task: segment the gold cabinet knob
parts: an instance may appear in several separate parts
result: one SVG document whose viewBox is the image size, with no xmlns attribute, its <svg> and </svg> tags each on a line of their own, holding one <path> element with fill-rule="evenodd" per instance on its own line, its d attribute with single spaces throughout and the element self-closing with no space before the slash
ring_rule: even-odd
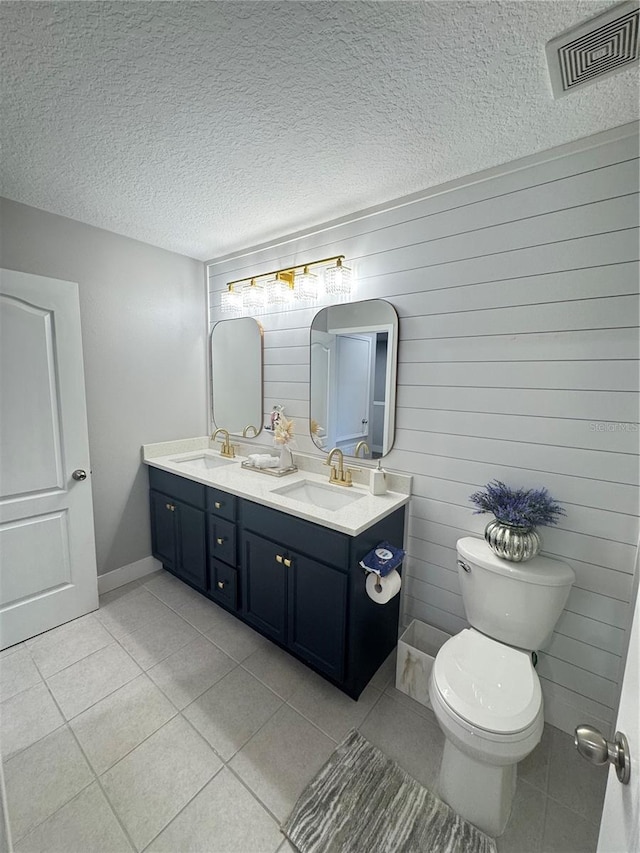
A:
<svg viewBox="0 0 640 853">
<path fill-rule="evenodd" d="M 216 509 L 220 509 L 222 507 L 222 503 L 218 501 L 216 501 L 215 503 L 214 501 L 214 506 Z"/>
<path fill-rule="evenodd" d="M 224 543 L 224 539 L 219 537 L 215 539 L 218 545 L 222 545 Z"/>
<path fill-rule="evenodd" d="M 292 563 L 292 560 L 287 558 L 285 558 L 283 562 L 286 567 L 291 567 Z"/>
<path fill-rule="evenodd" d="M 225 583 L 221 581 L 218 581 L 217 584 L 217 586 L 219 589 L 223 589 L 225 585 Z"/>
<path fill-rule="evenodd" d="M 276 561 L 279 563 L 283 563 L 283 556 L 278 554 L 275 557 Z"/>
<path fill-rule="evenodd" d="M 171 504 L 167 503 L 166 505 L 166 509 L 173 512 L 174 510 L 175 512 L 175 506 Z"/>
</svg>

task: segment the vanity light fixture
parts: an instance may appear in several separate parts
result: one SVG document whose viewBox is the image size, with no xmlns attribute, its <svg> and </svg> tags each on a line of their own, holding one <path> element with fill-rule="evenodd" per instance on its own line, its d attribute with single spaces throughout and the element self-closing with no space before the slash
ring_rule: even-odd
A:
<svg viewBox="0 0 640 853">
<path fill-rule="evenodd" d="M 250 314 L 263 312 L 266 306 L 266 299 L 265 290 L 262 285 L 257 283 L 256 278 L 252 278 L 242 287 L 242 309 Z M 232 282 L 229 286 L 232 286 L 238 282 Z"/>
<path fill-rule="evenodd" d="M 325 288 L 321 286 L 322 279 L 317 274 L 310 272 L 310 267 L 324 267 L 324 280 L 327 294 L 334 298 L 347 300 L 351 293 L 352 271 L 343 265 L 344 255 L 338 255 L 263 273 L 228 283 L 227 288 L 221 295 L 220 308 L 222 312 L 232 312 L 246 314 L 261 313 L 273 306 L 276 310 L 289 307 L 296 303 L 312 304 L 325 295 Z"/>
<path fill-rule="evenodd" d="M 240 289 L 236 290 L 233 284 L 229 284 L 226 291 L 222 291 L 220 305 L 222 313 L 241 312 L 243 308 L 243 297 Z"/>
<path fill-rule="evenodd" d="M 342 265 L 342 258 L 338 258 L 335 265 L 326 269 L 324 274 L 325 278 L 325 286 L 327 294 L 333 297 L 344 299 L 348 298 L 351 294 L 352 270 Z"/>
</svg>

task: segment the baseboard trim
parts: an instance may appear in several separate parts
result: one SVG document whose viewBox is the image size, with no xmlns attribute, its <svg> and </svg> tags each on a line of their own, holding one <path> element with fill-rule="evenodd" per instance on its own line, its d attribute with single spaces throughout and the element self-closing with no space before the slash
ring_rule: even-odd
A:
<svg viewBox="0 0 640 853">
<path fill-rule="evenodd" d="M 101 595 L 114 589 L 136 580 L 146 575 L 160 570 L 162 566 L 160 562 L 151 555 L 135 562 L 105 573 L 98 576 L 98 593 Z"/>
</svg>

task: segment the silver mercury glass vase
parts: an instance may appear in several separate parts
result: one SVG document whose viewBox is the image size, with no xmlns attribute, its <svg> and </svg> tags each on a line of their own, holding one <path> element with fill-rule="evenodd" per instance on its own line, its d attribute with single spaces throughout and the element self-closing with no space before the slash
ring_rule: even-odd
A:
<svg viewBox="0 0 640 853">
<path fill-rule="evenodd" d="M 488 523 L 485 529 L 484 538 L 496 555 L 503 559 L 514 562 L 522 562 L 533 558 L 541 548 L 541 539 L 535 529 L 506 523 L 495 519 Z"/>
</svg>

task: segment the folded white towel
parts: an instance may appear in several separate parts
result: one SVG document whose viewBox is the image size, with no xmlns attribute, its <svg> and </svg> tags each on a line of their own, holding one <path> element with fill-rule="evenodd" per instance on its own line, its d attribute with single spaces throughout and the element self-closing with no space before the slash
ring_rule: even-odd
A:
<svg viewBox="0 0 640 853">
<path fill-rule="evenodd" d="M 274 468 L 279 466 L 279 458 L 268 454 L 252 454 L 247 457 L 249 462 L 255 467 L 260 468 Z"/>
</svg>

